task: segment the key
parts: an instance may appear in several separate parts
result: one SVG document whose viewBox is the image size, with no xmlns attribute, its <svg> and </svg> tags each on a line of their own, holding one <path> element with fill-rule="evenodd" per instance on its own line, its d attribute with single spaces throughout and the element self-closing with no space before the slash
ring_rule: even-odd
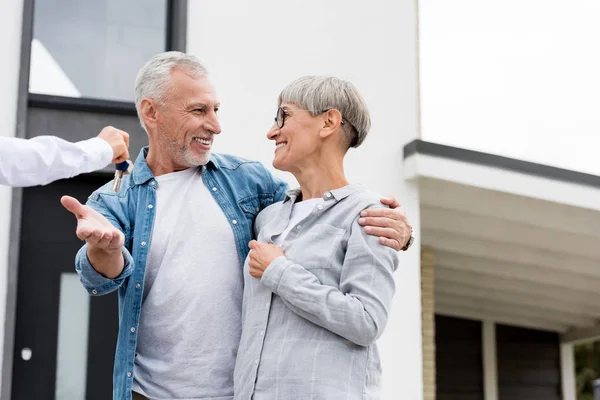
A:
<svg viewBox="0 0 600 400">
<path fill-rule="evenodd" d="M 118 164 L 116 164 L 116 169 L 114 177 L 113 186 L 113 191 L 117 192 L 119 190 L 122 178 L 122 177 L 125 173 L 129 173 L 133 164 L 131 161 L 127 160 Z"/>
</svg>

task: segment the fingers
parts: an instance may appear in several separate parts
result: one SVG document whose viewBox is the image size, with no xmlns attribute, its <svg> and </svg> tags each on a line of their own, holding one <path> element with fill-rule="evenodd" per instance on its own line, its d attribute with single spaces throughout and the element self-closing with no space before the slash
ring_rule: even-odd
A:
<svg viewBox="0 0 600 400">
<path fill-rule="evenodd" d="M 98 137 L 106 141 L 110 145 L 113 150 L 113 163 L 118 163 L 129 159 L 129 153 L 128 149 L 129 145 L 129 135 L 128 133 L 110 126 L 106 126 L 99 134 Z"/>
<path fill-rule="evenodd" d="M 260 264 L 255 260 L 250 259 L 249 262 L 249 274 L 254 277 L 257 278 L 261 278 L 263 274 L 263 270 L 260 268 Z"/>
<path fill-rule="evenodd" d="M 70 196 L 62 196 L 60 202 L 61 200 L 61 203 L 65 208 L 76 216 L 76 218 L 81 218 L 83 214 L 83 207 L 81 203 L 76 199 Z"/>
<path fill-rule="evenodd" d="M 111 232 L 104 232 L 98 240 L 97 245 L 98 247 L 103 248 L 109 248 L 109 246 L 113 238 L 113 233 Z"/>
<path fill-rule="evenodd" d="M 362 211 L 360 215 L 363 217 L 382 217 L 405 221 L 407 219 L 404 209 L 400 207 L 393 209 L 381 207 L 376 208 L 370 208 Z"/>
<path fill-rule="evenodd" d="M 129 154 L 127 146 L 124 142 L 117 142 L 113 147 L 113 161 L 111 161 L 115 164 L 125 161 L 129 159 Z"/>
<path fill-rule="evenodd" d="M 381 203 L 382 203 L 389 206 L 391 208 L 396 208 L 401 206 L 401 205 L 395 197 L 391 196 L 392 197 L 383 197 L 380 199 Z"/>
<path fill-rule="evenodd" d="M 121 248 L 124 244 L 124 235 L 120 232 L 114 232 L 113 235 L 112 239 L 108 245 L 108 248 L 112 249 Z"/>
<path fill-rule="evenodd" d="M 367 227 L 371 226 L 376 227 L 383 227 L 390 228 L 398 226 L 398 221 L 391 219 L 387 217 L 361 217 L 358 221 L 360 225 Z"/>
<path fill-rule="evenodd" d="M 385 246 L 392 248 L 397 251 L 399 251 L 403 248 L 397 240 L 385 238 L 386 237 L 380 237 L 379 239 L 379 243 Z"/>
<path fill-rule="evenodd" d="M 77 228 L 76 234 L 79 239 L 87 241 L 88 245 L 101 249 L 116 249 L 122 247 L 124 243 L 124 237 L 123 233 L 115 229 L 109 229 L 93 228 L 85 225 Z"/>
<path fill-rule="evenodd" d="M 112 160 L 113 165 L 114 164 L 118 164 L 125 161 L 129 159 L 129 155 L 127 151 L 125 153 Z"/>
<path fill-rule="evenodd" d="M 403 238 L 403 234 L 392 228 L 385 228 L 379 227 L 367 226 L 364 228 L 366 233 L 370 235 L 384 237 L 396 240 L 400 242 L 404 242 Z"/>
<path fill-rule="evenodd" d="M 128 133 L 123 131 L 119 131 L 121 134 L 127 147 L 129 147 L 129 135 Z"/>
<path fill-rule="evenodd" d="M 76 236 L 81 240 L 83 241 L 87 241 L 92 235 L 93 232 L 88 230 L 79 230 L 79 228 L 76 232 Z"/>
<path fill-rule="evenodd" d="M 253 250 L 253 249 L 257 248 L 258 244 L 259 243 L 255 240 L 251 240 L 248 244 L 249 248 Z"/>
</svg>

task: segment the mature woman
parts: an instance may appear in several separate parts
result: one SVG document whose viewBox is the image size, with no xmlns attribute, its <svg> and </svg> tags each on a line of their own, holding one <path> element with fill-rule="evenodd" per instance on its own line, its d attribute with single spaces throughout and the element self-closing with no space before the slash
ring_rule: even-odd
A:
<svg viewBox="0 0 600 400">
<path fill-rule="evenodd" d="M 385 328 L 395 287 L 393 275 L 398 263 L 396 251 L 379 243 L 377 237 L 366 234 L 358 222 L 362 209 L 382 206 L 378 196 L 359 185 L 349 183 L 344 174 L 343 159 L 350 147 L 358 147 L 364 140 L 370 128 L 370 116 L 363 99 L 352 84 L 337 78 L 310 76 L 293 81 L 279 95 L 276 122 L 266 136 L 276 144 L 273 164 L 276 169 L 292 172 L 301 187 L 287 192 L 286 199 L 263 210 L 256 219 L 255 228 L 258 240 L 250 242 L 251 251 L 244 268 L 245 289 L 243 308 L 243 329 L 235 371 L 235 400 L 378 399 L 381 372 L 379 356 L 375 342 Z"/>
</svg>

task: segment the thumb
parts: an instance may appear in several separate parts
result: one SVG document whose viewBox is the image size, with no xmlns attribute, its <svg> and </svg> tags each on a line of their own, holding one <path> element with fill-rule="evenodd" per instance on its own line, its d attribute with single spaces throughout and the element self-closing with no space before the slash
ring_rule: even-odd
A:
<svg viewBox="0 0 600 400">
<path fill-rule="evenodd" d="M 255 240 L 251 240 L 248 244 L 248 245 L 250 249 L 254 249 L 258 247 L 259 242 L 258 242 Z"/>
<path fill-rule="evenodd" d="M 396 208 L 400 206 L 400 204 L 395 197 L 381 197 L 380 201 L 384 204 L 389 206 L 391 208 Z"/>
<path fill-rule="evenodd" d="M 83 207 L 81 203 L 76 199 L 70 196 L 62 196 L 60 201 L 63 206 L 69 211 L 75 215 L 78 219 L 82 217 L 83 215 Z"/>
</svg>

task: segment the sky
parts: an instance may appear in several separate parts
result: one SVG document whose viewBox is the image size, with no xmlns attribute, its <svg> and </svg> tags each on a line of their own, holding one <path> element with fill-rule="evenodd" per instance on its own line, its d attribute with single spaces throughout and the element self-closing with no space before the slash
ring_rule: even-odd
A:
<svg viewBox="0 0 600 400">
<path fill-rule="evenodd" d="M 600 159 L 597 155 L 600 144 L 600 22 L 600 0 L 452 0 L 421 0 L 419 5 L 420 53 L 421 134 L 424 140 L 506 156 L 577 171 L 600 175 Z"/>
</svg>

